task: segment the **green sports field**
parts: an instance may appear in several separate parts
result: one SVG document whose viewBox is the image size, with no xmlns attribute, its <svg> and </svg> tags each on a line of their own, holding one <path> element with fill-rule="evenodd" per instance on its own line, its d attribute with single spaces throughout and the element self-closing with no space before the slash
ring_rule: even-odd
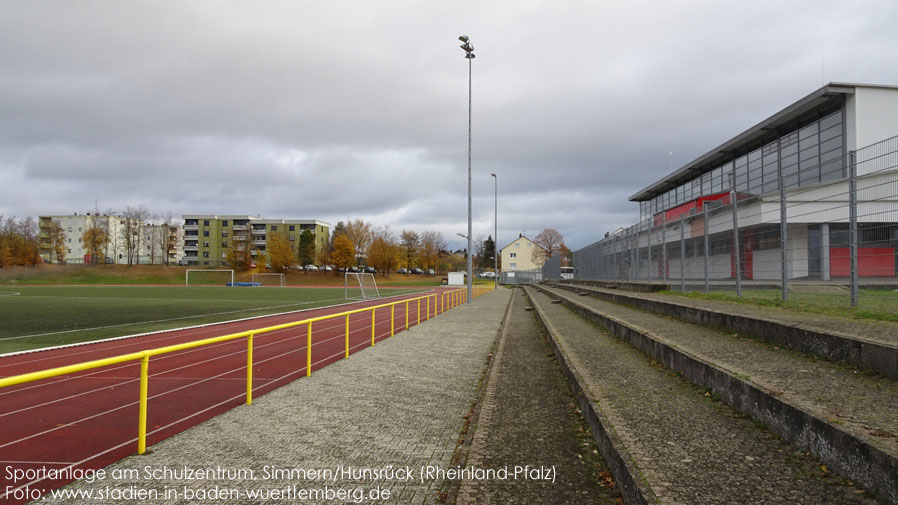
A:
<svg viewBox="0 0 898 505">
<path fill-rule="evenodd" d="M 0 354 L 10 352 L 195 325 L 345 303 L 343 288 L 260 288 L 156 286 L 22 286 L 0 285 Z M 397 295 L 417 290 L 391 289 L 381 295 Z"/>
</svg>

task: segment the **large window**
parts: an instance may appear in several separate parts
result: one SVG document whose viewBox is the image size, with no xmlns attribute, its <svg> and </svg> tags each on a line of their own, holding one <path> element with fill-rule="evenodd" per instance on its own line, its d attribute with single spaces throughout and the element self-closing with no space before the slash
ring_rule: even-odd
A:
<svg viewBox="0 0 898 505">
<path fill-rule="evenodd" d="M 843 122 L 842 110 L 838 110 L 782 136 L 778 141 L 774 141 L 722 165 L 655 197 L 650 205 L 639 209 L 654 215 L 700 197 L 727 191 L 734 186 L 737 192 L 756 194 L 770 193 L 779 189 L 779 176 L 781 171 L 784 187 L 790 188 L 845 178 Z"/>
</svg>

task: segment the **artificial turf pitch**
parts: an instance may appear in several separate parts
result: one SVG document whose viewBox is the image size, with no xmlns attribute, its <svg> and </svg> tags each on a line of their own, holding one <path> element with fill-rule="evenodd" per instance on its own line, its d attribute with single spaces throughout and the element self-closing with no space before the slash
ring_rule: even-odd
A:
<svg viewBox="0 0 898 505">
<path fill-rule="evenodd" d="M 345 303 L 343 288 L 271 288 L 191 286 L 0 286 L 0 354 L 94 340 L 286 312 Z M 417 291 L 409 290 L 391 290 L 390 295 Z"/>
</svg>

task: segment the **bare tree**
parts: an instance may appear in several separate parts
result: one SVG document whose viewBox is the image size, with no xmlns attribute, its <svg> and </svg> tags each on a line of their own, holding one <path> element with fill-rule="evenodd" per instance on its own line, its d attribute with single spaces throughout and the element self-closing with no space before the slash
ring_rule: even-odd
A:
<svg viewBox="0 0 898 505">
<path fill-rule="evenodd" d="M 355 251 L 357 264 L 361 265 L 361 258 L 366 252 L 372 240 L 372 232 L 370 224 L 360 219 L 350 221 L 345 225 L 344 232 L 353 244 Z"/>
<path fill-rule="evenodd" d="M 149 211 L 142 205 L 137 207 L 127 206 L 123 213 L 124 225 L 124 244 L 127 254 L 128 265 L 129 267 L 139 263 L 142 232 L 142 225 L 144 221 L 148 219 Z"/>
<path fill-rule="evenodd" d="M 533 248 L 532 255 L 532 261 L 536 264 L 540 266 L 547 260 L 556 255 L 561 253 L 563 247 L 565 247 L 563 237 L 557 230 L 550 228 L 545 228 L 534 238 L 534 244 L 537 246 Z"/>
<path fill-rule="evenodd" d="M 161 235 L 161 248 L 163 256 L 163 260 L 162 263 L 167 266 L 170 265 L 170 260 L 175 252 L 177 244 L 177 227 L 173 225 L 173 220 L 171 211 L 168 211 L 162 218 L 161 224 L 163 229 Z"/>
</svg>

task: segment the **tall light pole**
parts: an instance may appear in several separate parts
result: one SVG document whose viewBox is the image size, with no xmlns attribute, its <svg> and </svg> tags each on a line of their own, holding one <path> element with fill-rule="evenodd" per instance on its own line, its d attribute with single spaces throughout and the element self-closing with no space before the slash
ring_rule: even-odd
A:
<svg viewBox="0 0 898 505">
<path fill-rule="evenodd" d="M 472 193 L 471 148 L 471 113 L 472 91 L 472 61 L 475 57 L 474 52 L 474 48 L 466 35 L 462 35 L 458 39 L 464 43 L 460 46 L 465 52 L 465 58 L 469 60 L 469 105 L 468 110 L 469 114 L 468 129 L 468 219 L 467 242 L 467 303 L 472 303 L 473 297 L 472 239 Z"/>
<path fill-rule="evenodd" d="M 497 193 L 498 179 L 496 173 L 491 173 L 491 175 L 494 179 L 494 234 L 493 238 L 494 242 L 494 271 L 495 275 L 494 282 L 494 289 L 498 289 L 498 251 L 497 246 L 498 242 L 497 219 L 497 199 L 498 191 Z"/>
</svg>

